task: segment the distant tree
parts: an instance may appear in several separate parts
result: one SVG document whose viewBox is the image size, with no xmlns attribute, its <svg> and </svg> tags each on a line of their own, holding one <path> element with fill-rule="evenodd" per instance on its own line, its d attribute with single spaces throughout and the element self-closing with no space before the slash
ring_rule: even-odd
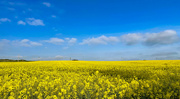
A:
<svg viewBox="0 0 180 99">
<path fill-rule="evenodd" d="M 6 59 L 0 59 L 0 62 L 27 62 L 27 60 L 23 60 L 23 59 L 18 60 Z"/>
<path fill-rule="evenodd" d="M 72 59 L 72 61 L 78 61 L 78 59 Z"/>
</svg>

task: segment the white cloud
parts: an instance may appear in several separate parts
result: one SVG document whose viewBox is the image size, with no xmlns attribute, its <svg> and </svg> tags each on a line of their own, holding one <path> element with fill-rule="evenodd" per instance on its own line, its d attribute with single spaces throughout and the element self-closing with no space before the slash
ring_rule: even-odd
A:
<svg viewBox="0 0 180 99">
<path fill-rule="evenodd" d="M 44 40 L 44 42 L 50 43 L 58 45 L 60 45 L 65 41 L 63 39 L 55 38 L 51 38 L 48 40 Z"/>
<path fill-rule="evenodd" d="M 69 44 L 73 44 L 76 43 L 77 39 L 75 38 L 71 38 L 68 42 Z"/>
<path fill-rule="evenodd" d="M 42 46 L 42 44 L 37 42 L 29 41 L 31 42 L 29 42 L 31 46 Z"/>
<path fill-rule="evenodd" d="M 0 22 L 11 22 L 11 20 L 7 18 L 2 18 L 1 17 Z"/>
<path fill-rule="evenodd" d="M 41 3 L 48 7 L 52 6 L 51 5 L 51 4 L 47 2 L 45 2 Z"/>
<path fill-rule="evenodd" d="M 25 25 L 27 24 L 23 21 L 21 20 L 17 22 L 17 23 L 21 25 Z"/>
<path fill-rule="evenodd" d="M 171 30 L 166 30 L 159 33 L 149 33 L 145 34 L 145 41 L 143 43 L 148 46 L 159 45 L 167 44 L 171 44 L 176 42 L 179 41 L 179 38 L 176 32 L 177 31 Z"/>
<path fill-rule="evenodd" d="M 133 45 L 139 43 L 142 39 L 143 38 L 142 34 L 138 33 L 131 33 L 123 35 L 120 37 L 121 42 L 125 43 L 127 45 Z"/>
<path fill-rule="evenodd" d="M 120 41 L 120 42 L 125 44 L 128 45 L 134 45 L 139 43 L 143 43 L 141 44 L 148 46 L 161 45 L 172 44 L 177 42 L 180 41 L 180 36 L 179 38 L 176 32 L 177 31 L 171 30 L 166 30 L 158 33 L 133 33 L 125 34 L 119 37 L 112 36 L 108 37 L 103 35 L 99 37 L 95 38 L 84 39 L 80 44 L 81 45 L 87 44 L 90 45 L 104 44 L 104 45 L 106 44 L 118 42 Z"/>
<path fill-rule="evenodd" d="M 95 38 L 94 37 L 92 38 L 82 40 L 84 41 L 79 44 L 82 45 L 86 44 L 91 45 L 96 45 L 101 44 L 106 45 L 104 44 L 112 43 L 119 42 L 119 39 L 116 37 L 112 37 L 114 36 L 107 37 L 103 35 L 102 36 Z"/>
<path fill-rule="evenodd" d="M 77 41 L 77 39 L 75 38 L 64 38 L 67 40 L 68 44 L 70 44 L 71 45 L 76 43 Z"/>
<path fill-rule="evenodd" d="M 10 41 L 6 39 L 1 39 L 0 42 L 0 49 L 2 49 L 9 44 Z"/>
<path fill-rule="evenodd" d="M 55 58 L 56 59 L 63 59 L 64 57 L 60 55 L 56 55 Z"/>
<path fill-rule="evenodd" d="M 20 41 L 18 40 L 12 41 L 12 44 L 16 46 L 22 46 L 27 47 L 38 46 L 42 46 L 42 44 L 37 42 L 30 41 L 29 39 L 25 39 L 21 40 Z"/>
<path fill-rule="evenodd" d="M 29 25 L 39 26 L 38 25 L 42 26 L 46 25 L 43 23 L 43 20 L 32 18 L 27 18 L 26 21 Z"/>
<path fill-rule="evenodd" d="M 167 30 L 157 33 L 144 33 L 146 34 L 138 33 L 134 33 L 122 35 L 120 38 L 121 42 L 125 43 L 127 45 L 133 45 L 139 43 L 141 43 L 147 46 L 161 45 L 168 44 L 172 44 L 180 40 L 179 39 L 179 38 L 176 32 L 177 31 L 171 30 Z"/>
</svg>

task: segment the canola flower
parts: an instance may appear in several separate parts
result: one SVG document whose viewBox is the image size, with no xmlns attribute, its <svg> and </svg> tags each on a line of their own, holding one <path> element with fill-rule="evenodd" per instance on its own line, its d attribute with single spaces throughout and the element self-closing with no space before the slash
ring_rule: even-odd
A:
<svg viewBox="0 0 180 99">
<path fill-rule="evenodd" d="M 167 99 L 171 98 L 176 99 L 180 99 L 180 60 L 167 60 L 165 61 L 103 61 L 47 61 L 25 62 L 0 62 L 0 99 L 114 99 L 135 98 L 139 99 L 144 98 L 155 99 L 162 98 Z"/>
</svg>

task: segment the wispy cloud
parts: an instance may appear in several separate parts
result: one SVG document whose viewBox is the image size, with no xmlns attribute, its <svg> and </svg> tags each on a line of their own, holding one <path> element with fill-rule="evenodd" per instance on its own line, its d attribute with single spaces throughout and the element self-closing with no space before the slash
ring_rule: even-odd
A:
<svg viewBox="0 0 180 99">
<path fill-rule="evenodd" d="M 9 45 L 14 46 L 18 46 L 29 47 L 38 46 L 42 46 L 42 44 L 41 43 L 32 41 L 28 39 L 18 40 L 13 40 L 13 41 L 5 39 L 1 39 L 0 42 L 0 49 L 2 49 L 7 46 L 11 46 Z"/>
<path fill-rule="evenodd" d="M 31 41 L 28 39 L 24 39 L 22 40 L 18 40 L 12 41 L 12 44 L 16 46 L 30 47 L 35 46 L 42 46 L 42 44 L 38 42 Z"/>
<path fill-rule="evenodd" d="M 110 43 L 112 44 L 113 43 L 119 42 L 119 39 L 116 37 L 112 37 L 114 36 L 107 37 L 103 35 L 102 36 L 95 38 L 94 37 L 92 38 L 84 39 L 83 42 L 80 43 L 80 45 L 88 44 L 89 45 L 96 45 L 103 44 L 104 45 Z"/>
<path fill-rule="evenodd" d="M 0 18 L 0 22 L 11 22 L 11 20 L 7 18 Z"/>
<path fill-rule="evenodd" d="M 15 5 L 15 3 L 13 2 L 8 2 L 10 6 L 11 5 Z"/>
<path fill-rule="evenodd" d="M 65 41 L 63 39 L 55 38 L 51 38 L 48 40 L 44 40 L 44 42 L 51 43 L 56 45 L 60 45 Z"/>
<path fill-rule="evenodd" d="M 21 21 L 23 20 L 18 21 L 17 24 L 22 25 L 26 25 L 26 23 L 30 25 L 37 26 L 44 26 L 45 24 L 44 25 L 43 20 L 32 18 L 26 18 L 26 21 Z"/>
<path fill-rule="evenodd" d="M 1 39 L 0 42 L 0 50 L 4 48 L 5 46 L 9 45 L 10 41 L 10 40 L 5 39 Z"/>
<path fill-rule="evenodd" d="M 11 11 L 15 11 L 17 9 L 9 7 L 7 9 Z"/>
<path fill-rule="evenodd" d="M 32 18 L 27 18 L 26 20 L 27 24 L 35 26 L 44 26 L 45 24 L 44 25 L 43 20 Z"/>
<path fill-rule="evenodd" d="M 77 39 L 75 38 L 65 38 L 68 43 L 68 44 L 72 45 L 76 43 L 77 41 Z"/>
<path fill-rule="evenodd" d="M 162 52 L 158 53 L 155 53 L 150 56 L 171 56 L 178 55 L 178 53 L 176 52 Z"/>
<path fill-rule="evenodd" d="M 70 57 L 59 55 L 55 55 L 57 56 L 49 56 L 41 57 L 31 58 L 34 60 L 65 60 L 63 59 L 67 60 L 68 59 L 69 61 Z"/>
<path fill-rule="evenodd" d="M 161 60 L 163 59 L 168 60 L 166 59 L 170 60 L 168 59 L 172 60 L 176 59 L 180 59 L 179 54 L 178 52 L 157 52 L 159 53 L 155 52 L 157 53 L 152 54 L 149 56 L 146 57 L 153 57 L 154 59 Z"/>
<path fill-rule="evenodd" d="M 14 6 L 18 6 L 27 5 L 25 3 L 17 2 L 8 2 L 9 5 L 13 6 L 16 5 Z"/>
<path fill-rule="evenodd" d="M 64 57 L 65 56 L 57 55 L 56 54 L 55 59 L 63 59 Z"/>
<path fill-rule="evenodd" d="M 50 7 L 52 5 L 48 2 L 45 2 L 41 3 L 48 7 Z"/>
<path fill-rule="evenodd" d="M 52 18 L 56 18 L 56 15 L 51 15 Z"/>
<path fill-rule="evenodd" d="M 17 22 L 19 25 L 25 25 L 27 24 L 23 21 L 21 20 Z"/>
</svg>

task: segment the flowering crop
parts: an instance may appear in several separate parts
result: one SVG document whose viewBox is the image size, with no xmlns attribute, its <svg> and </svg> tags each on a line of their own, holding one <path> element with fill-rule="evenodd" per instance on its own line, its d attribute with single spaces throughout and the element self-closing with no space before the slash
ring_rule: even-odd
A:
<svg viewBox="0 0 180 99">
<path fill-rule="evenodd" d="M 73 99 L 77 98 L 84 99 L 103 99 L 136 98 L 173 98 L 180 99 L 180 60 L 167 60 L 165 61 L 47 61 L 25 62 L 0 62 L 0 99 L 69 99 Z"/>
</svg>

